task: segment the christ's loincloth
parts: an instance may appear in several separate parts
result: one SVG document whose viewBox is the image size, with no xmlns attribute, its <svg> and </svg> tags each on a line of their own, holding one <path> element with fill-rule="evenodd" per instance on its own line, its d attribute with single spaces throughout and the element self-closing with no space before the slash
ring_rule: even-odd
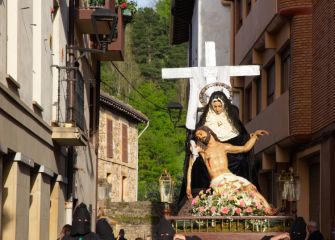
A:
<svg viewBox="0 0 335 240">
<path fill-rule="evenodd" d="M 219 187 L 223 186 L 227 184 L 234 186 L 235 189 L 245 189 L 255 190 L 255 186 L 250 182 L 246 179 L 236 175 L 230 172 L 225 172 L 227 173 L 222 173 L 222 174 L 216 177 L 211 180 L 210 187 Z"/>
</svg>

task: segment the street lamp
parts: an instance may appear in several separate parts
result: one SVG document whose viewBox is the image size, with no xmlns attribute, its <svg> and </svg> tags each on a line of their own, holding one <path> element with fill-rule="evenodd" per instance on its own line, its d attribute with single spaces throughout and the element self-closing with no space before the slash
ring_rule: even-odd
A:
<svg viewBox="0 0 335 240">
<path fill-rule="evenodd" d="M 175 102 L 170 102 L 167 107 L 168 109 L 168 113 L 170 117 L 171 122 L 173 123 L 174 128 L 178 127 L 176 126 L 179 121 L 180 121 L 183 105 L 182 107 L 181 103 Z"/>
<path fill-rule="evenodd" d="M 108 44 L 112 42 L 115 33 L 116 25 L 117 27 L 118 18 L 117 14 L 113 11 L 109 9 L 103 8 L 98 8 L 92 13 L 91 18 L 92 23 L 94 32 L 100 48 L 104 51 L 107 49 Z M 104 27 L 102 31 L 99 32 L 98 27 Z"/>
<path fill-rule="evenodd" d="M 281 195 L 282 201 L 282 211 L 295 215 L 297 211 L 297 202 L 300 198 L 300 181 L 299 177 L 294 175 L 293 169 L 291 166 L 288 171 L 282 171 L 280 175 L 279 176 L 279 183 L 282 183 L 282 191 Z"/>
<path fill-rule="evenodd" d="M 159 182 L 161 202 L 164 203 L 164 212 L 163 210 L 164 215 L 171 215 L 170 205 L 169 204 L 173 202 L 173 181 L 171 175 L 166 171 L 168 170 L 164 170 L 159 179 Z"/>
</svg>

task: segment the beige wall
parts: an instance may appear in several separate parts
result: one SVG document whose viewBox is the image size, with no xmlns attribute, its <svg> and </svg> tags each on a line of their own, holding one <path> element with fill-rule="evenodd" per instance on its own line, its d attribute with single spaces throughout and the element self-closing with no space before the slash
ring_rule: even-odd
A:
<svg viewBox="0 0 335 240">
<path fill-rule="evenodd" d="M 3 205 L 1 212 L 2 231 L 3 239 L 23 240 L 28 239 L 56 239 L 61 228 L 65 223 L 65 212 L 67 177 L 66 165 L 67 147 L 56 145 L 52 139 L 52 129 L 51 122 L 56 120 L 56 112 L 58 88 L 58 73 L 61 80 L 61 101 L 60 121 L 64 121 L 65 117 L 66 77 L 66 71 L 52 68 L 51 65 L 65 66 L 66 49 L 68 29 L 68 10 L 67 1 L 58 1 L 60 6 L 55 17 L 51 15 L 51 7 L 54 1 L 32 0 L 0 1 L 0 60 L 0 93 L 0 144 L 8 147 L 9 152 L 1 161 L 0 168 L 5 180 L 1 185 Z M 76 154 L 74 180 L 74 197 L 80 202 L 84 202 L 91 208 L 93 222 L 95 222 L 96 210 L 96 172 L 97 159 L 94 141 L 86 147 L 75 147 Z M 88 132 L 90 124 L 89 104 L 90 94 L 89 88 L 94 82 L 95 74 L 87 73 L 81 69 L 85 84 L 84 89 L 84 131 Z M 5 75 L 9 73 L 20 86 L 17 92 L 11 90 Z M 24 159 L 19 162 L 14 161 L 15 153 L 20 153 Z M 33 106 L 33 100 L 43 107 L 39 113 Z M 84 36 L 76 35 L 78 41 Z"/>
<path fill-rule="evenodd" d="M 118 202 L 122 200 L 122 179 L 125 177 L 124 193 L 123 200 L 128 202 L 133 201 L 137 201 L 137 188 L 138 166 L 138 142 L 137 138 L 138 134 L 137 128 L 137 124 L 130 122 L 126 119 L 108 111 L 104 108 L 100 109 L 99 146 L 99 179 L 106 179 L 111 186 L 111 190 L 110 197 L 112 202 Z M 108 158 L 106 154 L 107 152 L 106 145 L 107 141 L 106 128 L 106 123 L 107 119 L 111 119 L 113 122 L 113 138 L 114 154 L 113 158 Z M 121 130 L 122 124 L 126 124 L 128 127 L 128 163 L 122 162 L 121 154 L 122 136 Z M 110 177 L 106 178 L 108 174 Z"/>
<path fill-rule="evenodd" d="M 2 2 L 4 3 L 0 5 L 0 39 L 0 53 L 1 59 L 6 59 L 7 57 L 7 25 L 5 20 L 7 17 L 7 10 L 5 6 L 7 5 L 7 0 L 4 0 Z M 6 71 L 7 66 L 6 63 L 8 61 L 2 61 L 4 60 L 0 61 L 0 82 L 4 82 L 5 81 Z"/>
</svg>

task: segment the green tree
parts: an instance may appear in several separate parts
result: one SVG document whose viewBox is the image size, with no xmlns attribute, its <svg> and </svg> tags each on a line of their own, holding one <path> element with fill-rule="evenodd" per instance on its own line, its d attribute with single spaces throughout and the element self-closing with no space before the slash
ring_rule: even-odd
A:
<svg viewBox="0 0 335 240">
<path fill-rule="evenodd" d="M 125 80 L 115 69 L 111 63 L 103 63 L 101 69 L 102 89 L 107 92 L 129 103 L 134 107 L 145 114 L 150 120 L 150 125 L 139 140 L 139 200 L 159 200 L 159 194 L 158 179 L 164 169 L 168 170 L 175 179 L 177 192 L 180 184 L 183 173 L 185 134 L 185 129 L 174 129 L 167 112 L 167 106 L 170 101 L 181 101 L 185 104 L 186 88 L 185 81 L 169 81 L 161 79 L 161 68 L 186 66 L 187 62 L 186 60 L 187 52 L 185 44 L 177 46 L 170 45 L 168 36 L 169 30 L 168 22 L 169 16 L 169 0 L 161 0 L 157 2 L 156 10 L 148 8 L 139 9 L 132 22 L 127 25 L 126 34 L 126 62 L 114 63 L 127 77 L 130 83 Z M 139 130 L 140 132 L 146 125 L 140 125 Z M 183 120 L 180 121 L 184 123 L 185 115 L 183 112 Z"/>
</svg>

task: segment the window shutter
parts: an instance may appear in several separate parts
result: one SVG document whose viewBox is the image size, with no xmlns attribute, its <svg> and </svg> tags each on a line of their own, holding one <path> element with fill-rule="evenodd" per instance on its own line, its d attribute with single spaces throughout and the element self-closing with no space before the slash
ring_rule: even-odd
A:
<svg viewBox="0 0 335 240">
<path fill-rule="evenodd" d="M 113 121 L 109 119 L 107 119 L 107 157 L 109 158 L 113 158 Z"/>
<path fill-rule="evenodd" d="M 122 125 L 122 162 L 128 163 L 128 129 L 127 125 L 123 124 Z"/>
</svg>

